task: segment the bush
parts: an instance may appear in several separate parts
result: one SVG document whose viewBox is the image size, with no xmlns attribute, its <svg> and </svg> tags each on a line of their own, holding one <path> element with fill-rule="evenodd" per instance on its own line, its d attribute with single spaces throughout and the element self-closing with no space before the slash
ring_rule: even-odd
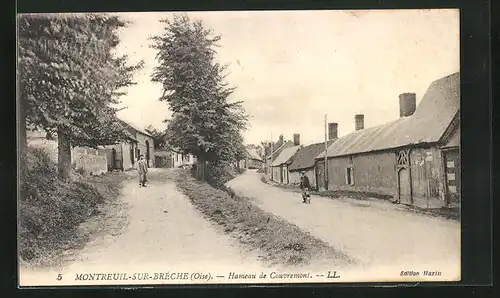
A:
<svg viewBox="0 0 500 298">
<path fill-rule="evenodd" d="M 207 164 L 206 180 L 210 185 L 218 189 L 222 189 L 224 187 L 225 183 L 235 178 L 236 174 L 229 162 L 214 161 L 216 162 L 211 162 Z"/>
<path fill-rule="evenodd" d="M 98 205 L 104 202 L 104 198 L 97 190 L 87 183 L 79 181 L 61 181 L 58 177 L 56 164 L 50 160 L 48 153 L 42 149 L 36 148 L 28 148 L 26 158 L 26 167 L 21 171 L 20 204 L 20 257 L 27 261 L 41 257 L 53 251 L 72 236 L 80 223 L 84 222 L 89 217 L 96 213 Z"/>
</svg>

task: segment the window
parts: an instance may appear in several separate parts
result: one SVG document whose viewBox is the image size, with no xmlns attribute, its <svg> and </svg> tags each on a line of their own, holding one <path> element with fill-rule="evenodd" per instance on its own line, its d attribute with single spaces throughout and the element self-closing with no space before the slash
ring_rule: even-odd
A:
<svg viewBox="0 0 500 298">
<path fill-rule="evenodd" d="M 353 168 L 351 167 L 347 167 L 345 173 L 345 180 L 347 185 L 354 185 L 354 181 Z"/>
<path fill-rule="evenodd" d="M 354 157 L 350 156 L 348 158 L 349 165 L 350 163 L 352 166 L 353 162 L 353 158 Z"/>
</svg>

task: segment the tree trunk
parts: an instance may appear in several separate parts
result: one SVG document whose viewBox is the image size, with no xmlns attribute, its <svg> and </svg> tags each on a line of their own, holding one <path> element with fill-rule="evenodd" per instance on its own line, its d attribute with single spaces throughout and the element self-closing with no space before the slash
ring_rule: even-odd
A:
<svg viewBox="0 0 500 298">
<path fill-rule="evenodd" d="M 71 146 L 69 142 L 68 138 L 62 129 L 58 129 L 58 173 L 60 178 L 64 180 L 68 180 L 70 176 L 71 164 Z"/>
</svg>

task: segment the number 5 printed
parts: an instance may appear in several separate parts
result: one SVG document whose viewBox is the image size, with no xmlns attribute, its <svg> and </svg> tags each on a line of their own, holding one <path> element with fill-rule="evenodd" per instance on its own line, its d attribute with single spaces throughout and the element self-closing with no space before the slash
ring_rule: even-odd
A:
<svg viewBox="0 0 500 298">
<path fill-rule="evenodd" d="M 58 281 L 62 280 L 62 274 L 58 274 L 57 279 Z"/>
</svg>

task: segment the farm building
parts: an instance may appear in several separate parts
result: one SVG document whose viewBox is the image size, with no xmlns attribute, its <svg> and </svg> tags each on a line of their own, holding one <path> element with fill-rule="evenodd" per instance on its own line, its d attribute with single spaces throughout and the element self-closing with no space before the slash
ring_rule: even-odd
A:
<svg viewBox="0 0 500 298">
<path fill-rule="evenodd" d="M 459 103 L 460 99 L 460 76 L 458 72 L 437 80 L 430 85 L 417 108 L 416 105 L 416 95 L 412 93 L 404 93 L 399 96 L 400 118 L 387 124 L 364 129 L 362 116 L 355 116 L 357 131 L 337 139 L 327 150 L 328 163 L 327 188 L 373 192 L 391 195 L 400 203 L 428 207 L 457 206 L 460 202 L 460 155 L 459 151 L 460 135 Z M 317 180 L 320 189 L 325 189 L 323 174 L 321 170 L 324 166 L 324 152 L 317 156 Z"/>
<path fill-rule="evenodd" d="M 289 184 L 300 184 L 300 173 L 304 171 L 309 180 L 313 189 L 317 187 L 316 183 L 315 160 L 316 156 L 325 151 L 325 142 L 322 142 L 309 145 L 301 149 L 294 157 L 291 163 L 288 168 L 289 174 Z M 331 145 L 336 139 L 331 139 L 327 142 L 327 146 Z"/>
<path fill-rule="evenodd" d="M 127 141 L 121 142 L 117 144 L 106 146 L 106 152 L 109 170 L 128 170 L 134 168 L 135 163 L 141 154 L 144 155 L 149 167 L 155 167 L 154 139 L 152 135 L 148 132 L 120 119 L 120 122 L 128 132 L 129 137 Z"/>
<path fill-rule="evenodd" d="M 289 172 L 288 167 L 292 162 L 295 155 L 304 147 L 300 145 L 300 136 L 295 133 L 294 138 L 293 146 L 283 149 L 274 160 L 271 165 L 271 180 L 277 183 L 283 184 L 287 184 L 290 182 L 289 177 Z"/>
<path fill-rule="evenodd" d="M 250 148 L 246 148 L 246 154 L 245 159 L 241 160 L 239 164 L 240 169 L 241 168 L 256 169 L 261 169 L 263 166 L 263 161 L 255 149 Z"/>
<path fill-rule="evenodd" d="M 272 162 L 275 160 L 284 149 L 289 148 L 294 146 L 294 142 L 292 141 L 284 141 L 284 139 L 283 135 L 280 135 L 279 140 L 271 146 L 266 147 L 265 150 L 266 154 L 265 163 L 265 171 L 268 178 L 269 179 L 271 179 L 272 174 L 271 167 Z"/>
</svg>

